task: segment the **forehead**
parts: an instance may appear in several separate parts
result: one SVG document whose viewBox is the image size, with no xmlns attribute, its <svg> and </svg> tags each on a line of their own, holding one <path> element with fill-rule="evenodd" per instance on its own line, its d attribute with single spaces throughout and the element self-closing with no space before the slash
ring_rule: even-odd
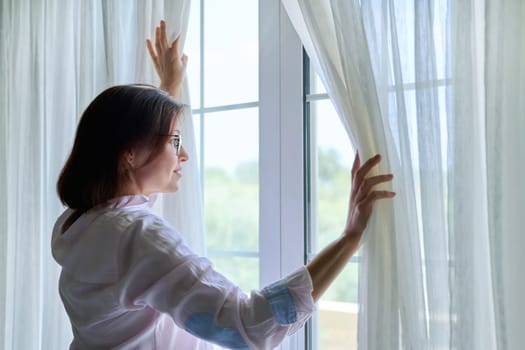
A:
<svg viewBox="0 0 525 350">
<path fill-rule="evenodd" d="M 180 135 L 181 133 L 181 132 L 178 126 L 178 119 L 180 118 L 173 118 L 171 122 L 169 135 Z"/>
</svg>

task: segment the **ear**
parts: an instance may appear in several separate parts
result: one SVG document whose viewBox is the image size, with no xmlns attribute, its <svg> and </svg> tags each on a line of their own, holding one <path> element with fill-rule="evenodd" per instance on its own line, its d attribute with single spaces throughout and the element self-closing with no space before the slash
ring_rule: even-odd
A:
<svg viewBox="0 0 525 350">
<path fill-rule="evenodd" d="M 129 167 L 134 168 L 135 166 L 135 154 L 134 150 L 130 149 L 125 152 L 124 157 L 125 162 Z"/>
</svg>

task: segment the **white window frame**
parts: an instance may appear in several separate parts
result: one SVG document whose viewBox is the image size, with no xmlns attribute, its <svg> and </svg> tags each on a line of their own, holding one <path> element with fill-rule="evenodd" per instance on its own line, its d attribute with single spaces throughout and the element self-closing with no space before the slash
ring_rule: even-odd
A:
<svg viewBox="0 0 525 350">
<path fill-rule="evenodd" d="M 259 1 L 259 162 L 260 203 L 259 224 L 260 283 L 263 286 L 286 275 L 306 262 L 305 251 L 306 210 L 305 205 L 305 159 L 304 144 L 302 44 L 289 20 L 280 0 Z M 306 332 L 303 328 L 283 343 L 281 349 L 297 350 L 306 348 Z"/>
</svg>

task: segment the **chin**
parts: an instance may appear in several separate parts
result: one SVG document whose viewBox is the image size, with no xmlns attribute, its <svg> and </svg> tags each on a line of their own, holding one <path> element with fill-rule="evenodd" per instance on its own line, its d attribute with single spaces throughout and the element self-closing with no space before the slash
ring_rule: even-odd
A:
<svg viewBox="0 0 525 350">
<path fill-rule="evenodd" d="M 165 184 L 165 186 L 163 187 L 161 192 L 164 193 L 174 193 L 178 191 L 179 189 L 179 182 L 175 180 L 178 180 L 179 179 L 171 179 L 173 180 Z"/>
<path fill-rule="evenodd" d="M 179 190 L 179 186 L 176 184 L 169 184 L 171 185 L 167 186 L 163 192 L 166 193 L 174 193 L 178 191 Z"/>
</svg>

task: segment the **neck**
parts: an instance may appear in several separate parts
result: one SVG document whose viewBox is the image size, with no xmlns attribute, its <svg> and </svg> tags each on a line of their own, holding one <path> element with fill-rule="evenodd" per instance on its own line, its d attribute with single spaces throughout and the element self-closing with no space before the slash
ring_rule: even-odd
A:
<svg viewBox="0 0 525 350">
<path fill-rule="evenodd" d="M 132 179 L 130 179 L 130 180 L 120 186 L 115 195 L 117 197 L 133 195 L 150 195 L 141 190 L 140 188 L 136 182 Z"/>
</svg>

